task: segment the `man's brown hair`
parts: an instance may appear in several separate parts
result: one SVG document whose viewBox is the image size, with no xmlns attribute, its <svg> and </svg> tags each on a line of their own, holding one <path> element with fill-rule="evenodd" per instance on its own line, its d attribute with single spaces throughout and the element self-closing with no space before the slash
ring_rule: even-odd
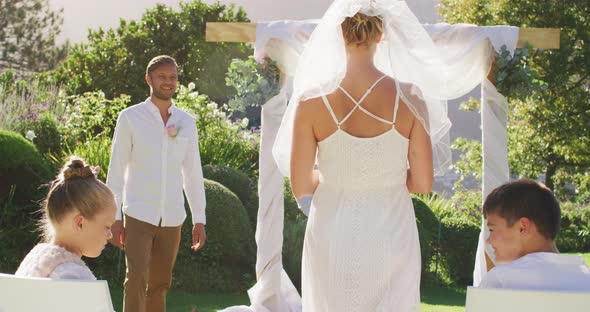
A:
<svg viewBox="0 0 590 312">
<path fill-rule="evenodd" d="M 173 65 L 177 68 L 179 67 L 178 66 L 175 60 L 175 59 L 170 56 L 166 55 L 161 55 L 154 57 L 148 64 L 146 70 L 146 75 L 150 75 L 154 70 L 161 66 L 166 65 Z"/>
</svg>

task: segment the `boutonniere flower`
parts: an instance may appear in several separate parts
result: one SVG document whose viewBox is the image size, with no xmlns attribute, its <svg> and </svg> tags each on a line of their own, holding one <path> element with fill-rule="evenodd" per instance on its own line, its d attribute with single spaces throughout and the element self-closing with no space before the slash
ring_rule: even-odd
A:
<svg viewBox="0 0 590 312">
<path fill-rule="evenodd" d="M 170 125 L 166 127 L 167 133 L 169 137 L 174 138 L 177 136 L 179 131 L 180 131 L 180 127 L 177 129 L 175 125 Z"/>
</svg>

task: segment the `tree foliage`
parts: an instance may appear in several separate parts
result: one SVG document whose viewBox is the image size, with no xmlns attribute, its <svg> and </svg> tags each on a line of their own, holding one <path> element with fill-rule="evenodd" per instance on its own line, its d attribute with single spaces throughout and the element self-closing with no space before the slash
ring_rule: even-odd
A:
<svg viewBox="0 0 590 312">
<path fill-rule="evenodd" d="M 48 0 L 0 0 L 0 72 L 10 68 L 19 75 L 23 75 L 38 71 L 51 69 L 56 66 L 58 62 L 64 58 L 68 49 L 68 43 L 61 47 L 56 46 L 55 37 L 60 33 L 63 20 L 61 16 L 63 10 L 55 11 L 51 9 Z"/>
<path fill-rule="evenodd" d="M 530 88 L 529 95 L 509 98 L 510 113 L 509 130 L 509 149 L 510 167 L 513 174 L 535 178 L 544 175 L 546 184 L 563 196 L 568 195 L 568 185 L 572 184 L 581 192 L 588 192 L 583 189 L 588 185 L 588 172 L 590 168 L 590 121 L 590 20 L 588 16 L 590 12 L 590 3 L 586 0 L 519 0 L 441 0 L 439 10 L 448 23 L 472 23 L 480 25 L 499 25 L 504 24 L 522 27 L 557 28 L 561 30 L 560 50 L 544 50 L 529 48 L 526 63 L 536 74 L 535 79 L 542 81 L 543 88 Z"/>
<path fill-rule="evenodd" d="M 122 20 L 116 29 L 101 29 L 89 31 L 87 43 L 74 45 L 70 54 L 62 66 L 49 76 L 59 83 L 66 83 L 69 93 L 79 94 L 90 91 L 102 90 L 108 98 L 114 98 L 122 94 L 130 94 L 132 104 L 142 101 L 149 95 L 149 89 L 144 79 L 146 66 L 153 57 L 164 54 L 174 57 L 179 65 L 179 82 L 185 85 L 193 81 L 200 93 L 207 94 L 213 99 L 221 102 L 231 95 L 231 89 L 224 85 L 225 72 L 233 58 L 244 58 L 252 52 L 247 45 L 239 43 L 214 43 L 205 41 L 206 22 L 248 22 L 244 9 L 217 3 L 208 5 L 198 0 L 180 4 L 180 9 L 176 10 L 161 4 L 147 10 L 140 20 Z"/>
</svg>

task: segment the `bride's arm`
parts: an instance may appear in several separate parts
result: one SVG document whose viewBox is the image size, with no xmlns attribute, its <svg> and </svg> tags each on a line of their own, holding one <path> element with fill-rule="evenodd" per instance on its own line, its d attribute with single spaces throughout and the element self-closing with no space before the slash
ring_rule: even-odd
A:
<svg viewBox="0 0 590 312">
<path fill-rule="evenodd" d="M 415 119 L 414 120 L 409 139 L 408 159 L 410 168 L 408 169 L 407 176 L 407 180 L 406 184 L 409 191 L 413 193 L 429 193 L 432 191 L 433 177 L 433 170 L 432 149 L 430 137 L 423 127 L 422 123 Z"/>
<path fill-rule="evenodd" d="M 293 136 L 290 167 L 291 177 L 290 175 L 292 189 L 296 198 L 299 199 L 305 196 L 312 196 L 319 183 L 319 176 L 318 171 L 314 169 L 317 147 L 317 141 L 314 134 L 312 122 L 313 118 L 313 107 L 315 103 L 307 103 L 315 100 L 301 102 L 297 109 L 294 120 Z"/>
</svg>

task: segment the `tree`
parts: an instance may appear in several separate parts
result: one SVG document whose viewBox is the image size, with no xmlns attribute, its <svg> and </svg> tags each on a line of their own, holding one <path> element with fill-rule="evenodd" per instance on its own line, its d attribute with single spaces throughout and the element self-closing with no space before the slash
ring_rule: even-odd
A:
<svg viewBox="0 0 590 312">
<path fill-rule="evenodd" d="M 20 76 L 37 71 L 52 69 L 64 58 L 68 49 L 68 43 L 58 48 L 55 43 L 55 37 L 60 33 L 63 20 L 61 16 L 63 10 L 53 11 L 50 7 L 48 0 L 0 0 L 0 71 L 11 69 Z"/>
<path fill-rule="evenodd" d="M 510 116 L 508 132 L 509 138 L 509 160 L 512 173 L 523 176 L 534 178 L 544 175 L 545 185 L 563 195 L 567 195 L 568 189 L 567 184 L 573 184 L 579 190 L 587 187 L 590 168 L 590 93 L 590 21 L 587 17 L 590 10 L 590 3 L 586 0 L 501 0 L 497 1 L 485 0 L 441 0 L 439 10 L 448 23 L 472 23 L 480 25 L 506 24 L 520 27 L 561 28 L 560 50 L 547 50 L 529 49 L 526 62 L 537 75 L 536 79 L 543 81 L 544 88 L 532 88 L 527 97 L 509 98 Z"/>
<path fill-rule="evenodd" d="M 147 10 L 141 19 L 128 21 L 122 19 L 116 29 L 89 31 L 88 43 L 74 45 L 70 55 L 60 67 L 49 76 L 58 83 L 65 83 L 70 93 L 80 94 L 87 91 L 102 90 L 108 98 L 114 98 L 122 94 L 130 94 L 132 103 L 143 102 L 150 92 L 144 79 L 146 66 L 151 58 L 164 53 L 175 58 L 180 68 L 179 80 L 182 85 L 194 82 L 198 91 L 206 94 L 215 101 L 223 101 L 232 95 L 231 89 L 225 86 L 224 77 L 232 58 L 244 58 L 251 54 L 251 49 L 246 44 L 236 43 L 213 43 L 205 41 L 205 32 L 206 22 L 248 22 L 245 11 L 218 3 L 208 5 L 199 0 L 187 3 L 181 3 L 179 12 L 161 4 Z"/>
</svg>

